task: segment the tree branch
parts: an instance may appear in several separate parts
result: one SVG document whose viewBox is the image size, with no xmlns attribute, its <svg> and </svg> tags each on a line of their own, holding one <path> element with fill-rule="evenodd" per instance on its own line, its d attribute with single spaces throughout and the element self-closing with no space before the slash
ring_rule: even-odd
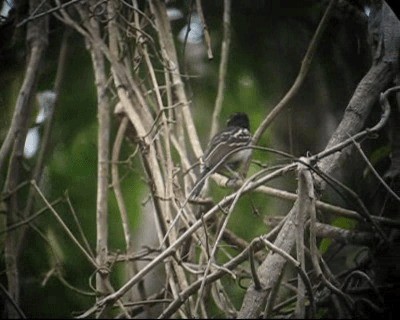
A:
<svg viewBox="0 0 400 320">
<path fill-rule="evenodd" d="M 15 189 L 19 183 L 22 157 L 27 131 L 32 110 L 32 99 L 36 90 L 37 83 L 39 78 L 41 62 L 48 43 L 48 20 L 44 17 L 28 24 L 26 40 L 29 50 L 28 61 L 25 76 L 18 95 L 12 120 L 6 137 L 0 149 L 0 172 L 2 169 L 5 161 L 12 147 L 14 147 L 9 160 L 7 176 L 3 189 L 5 193 Z M 5 251 L 6 269 L 8 284 L 8 291 L 14 302 L 19 304 L 20 295 L 18 265 L 18 254 L 17 256 L 19 234 L 16 232 L 6 234 L 5 245 Z M 18 218 L 17 213 L 19 212 L 20 200 L 17 193 L 13 193 L 8 200 L 7 226 L 11 226 L 18 222 Z M 8 316 L 11 318 L 20 316 L 12 306 L 7 305 Z M 39 4 L 39 0 L 29 0 L 29 12 L 33 12 Z"/>
</svg>

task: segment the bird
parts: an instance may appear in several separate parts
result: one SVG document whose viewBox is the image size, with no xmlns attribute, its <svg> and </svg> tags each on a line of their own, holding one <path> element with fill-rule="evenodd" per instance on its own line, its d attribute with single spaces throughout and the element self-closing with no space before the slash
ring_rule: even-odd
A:
<svg viewBox="0 0 400 320">
<path fill-rule="evenodd" d="M 231 114 L 227 121 L 226 127 L 214 135 L 208 144 L 206 149 L 202 157 L 203 167 L 191 193 L 192 197 L 198 197 L 204 186 L 207 179 L 207 175 L 211 172 L 215 172 L 222 173 L 226 171 L 237 176 L 236 170 L 251 156 L 251 148 L 246 148 L 251 144 L 252 138 L 250 130 L 250 124 L 248 115 L 242 111 Z"/>
</svg>

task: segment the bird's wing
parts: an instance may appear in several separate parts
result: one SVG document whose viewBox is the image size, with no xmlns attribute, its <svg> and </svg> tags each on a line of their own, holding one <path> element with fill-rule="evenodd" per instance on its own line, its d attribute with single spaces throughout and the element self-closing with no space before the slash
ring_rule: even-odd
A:
<svg viewBox="0 0 400 320">
<path fill-rule="evenodd" d="M 215 136 L 210 142 L 203 157 L 203 160 L 206 167 L 211 169 L 216 165 L 228 154 L 234 150 L 241 147 L 248 145 L 251 141 L 251 135 L 248 130 L 244 128 L 234 127 L 228 127 Z"/>
</svg>

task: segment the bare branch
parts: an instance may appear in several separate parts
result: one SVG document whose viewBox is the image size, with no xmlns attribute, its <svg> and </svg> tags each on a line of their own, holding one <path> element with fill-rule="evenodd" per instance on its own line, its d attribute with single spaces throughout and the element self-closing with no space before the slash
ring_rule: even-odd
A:
<svg viewBox="0 0 400 320">
<path fill-rule="evenodd" d="M 88 253 L 76 238 L 57 212 L 53 207 L 48 201 L 40 189 L 35 181 L 31 181 L 32 184 L 34 188 L 40 197 L 49 209 L 53 214 L 56 219 L 60 224 L 66 232 L 70 238 L 77 246 L 82 252 L 89 262 L 96 268 L 97 268 L 97 264 L 93 257 Z"/>
<path fill-rule="evenodd" d="M 15 189 L 20 182 L 21 163 L 26 136 L 32 109 L 32 101 L 36 88 L 40 73 L 40 65 L 44 54 L 48 44 L 48 22 L 47 18 L 43 18 L 34 22 L 28 24 L 26 38 L 26 42 L 29 49 L 28 61 L 25 76 L 18 95 L 11 123 L 5 139 L 0 149 L 0 172 L 12 148 L 12 152 L 9 158 L 9 165 L 6 180 L 3 186 L 3 192 L 8 192 Z M 19 305 L 20 294 L 20 290 L 18 264 L 18 255 L 19 235 L 15 232 L 6 235 L 4 248 L 7 279 L 8 283 L 8 291 L 15 303 Z M 7 227 L 17 223 L 18 219 L 19 204 L 20 200 L 18 194 L 14 192 L 8 200 Z M 8 317 L 13 318 L 19 316 L 18 312 L 11 306 L 7 304 Z M 34 11 L 40 1 L 32 0 L 29 3 L 29 13 Z"/>
<path fill-rule="evenodd" d="M 253 145 L 257 145 L 262 135 L 266 130 L 275 118 L 285 109 L 290 101 L 300 88 L 307 74 L 311 64 L 312 59 L 316 50 L 318 44 L 326 27 L 333 10 L 336 0 L 330 0 L 329 4 L 322 18 L 312 39 L 305 55 L 302 61 L 301 67 L 299 72 L 292 86 L 282 99 L 272 110 L 259 126 L 254 134 L 253 139 Z M 246 165 L 244 167 L 242 172 L 247 172 L 251 160 L 250 157 Z"/>
<path fill-rule="evenodd" d="M 82 1 L 84 0 L 70 0 L 69 2 L 63 3 L 57 3 L 59 4 L 55 7 L 42 12 L 38 14 L 36 14 L 37 9 L 35 12 L 30 14 L 29 17 L 18 23 L 17 26 L 18 28 L 31 21 L 38 19 L 42 17 L 61 10 L 66 8 L 69 6 Z"/>
<path fill-rule="evenodd" d="M 212 51 L 211 40 L 208 28 L 205 20 L 203 11 L 201 3 L 201 0 L 196 0 L 196 6 L 197 12 L 199 16 L 201 21 L 202 21 L 204 34 L 204 38 L 207 48 L 208 59 L 213 59 L 213 55 Z"/>
<path fill-rule="evenodd" d="M 212 123 L 210 132 L 209 136 L 209 140 L 217 133 L 218 127 L 219 119 L 225 93 L 226 83 L 225 84 L 226 78 L 227 70 L 229 54 L 231 38 L 231 22 L 230 24 L 231 16 L 231 0 L 224 0 L 223 27 L 223 38 L 221 48 L 221 58 L 219 67 L 218 86 L 217 96 L 215 102 L 212 118 Z"/>
</svg>

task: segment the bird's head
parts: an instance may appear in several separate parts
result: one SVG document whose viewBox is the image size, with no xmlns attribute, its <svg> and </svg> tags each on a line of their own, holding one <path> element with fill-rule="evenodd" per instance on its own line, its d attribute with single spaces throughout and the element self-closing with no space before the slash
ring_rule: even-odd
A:
<svg viewBox="0 0 400 320">
<path fill-rule="evenodd" d="M 231 126 L 245 128 L 249 130 L 250 130 L 250 126 L 249 119 L 246 113 L 242 112 L 239 112 L 232 114 L 227 121 L 227 127 L 233 127 Z"/>
</svg>

